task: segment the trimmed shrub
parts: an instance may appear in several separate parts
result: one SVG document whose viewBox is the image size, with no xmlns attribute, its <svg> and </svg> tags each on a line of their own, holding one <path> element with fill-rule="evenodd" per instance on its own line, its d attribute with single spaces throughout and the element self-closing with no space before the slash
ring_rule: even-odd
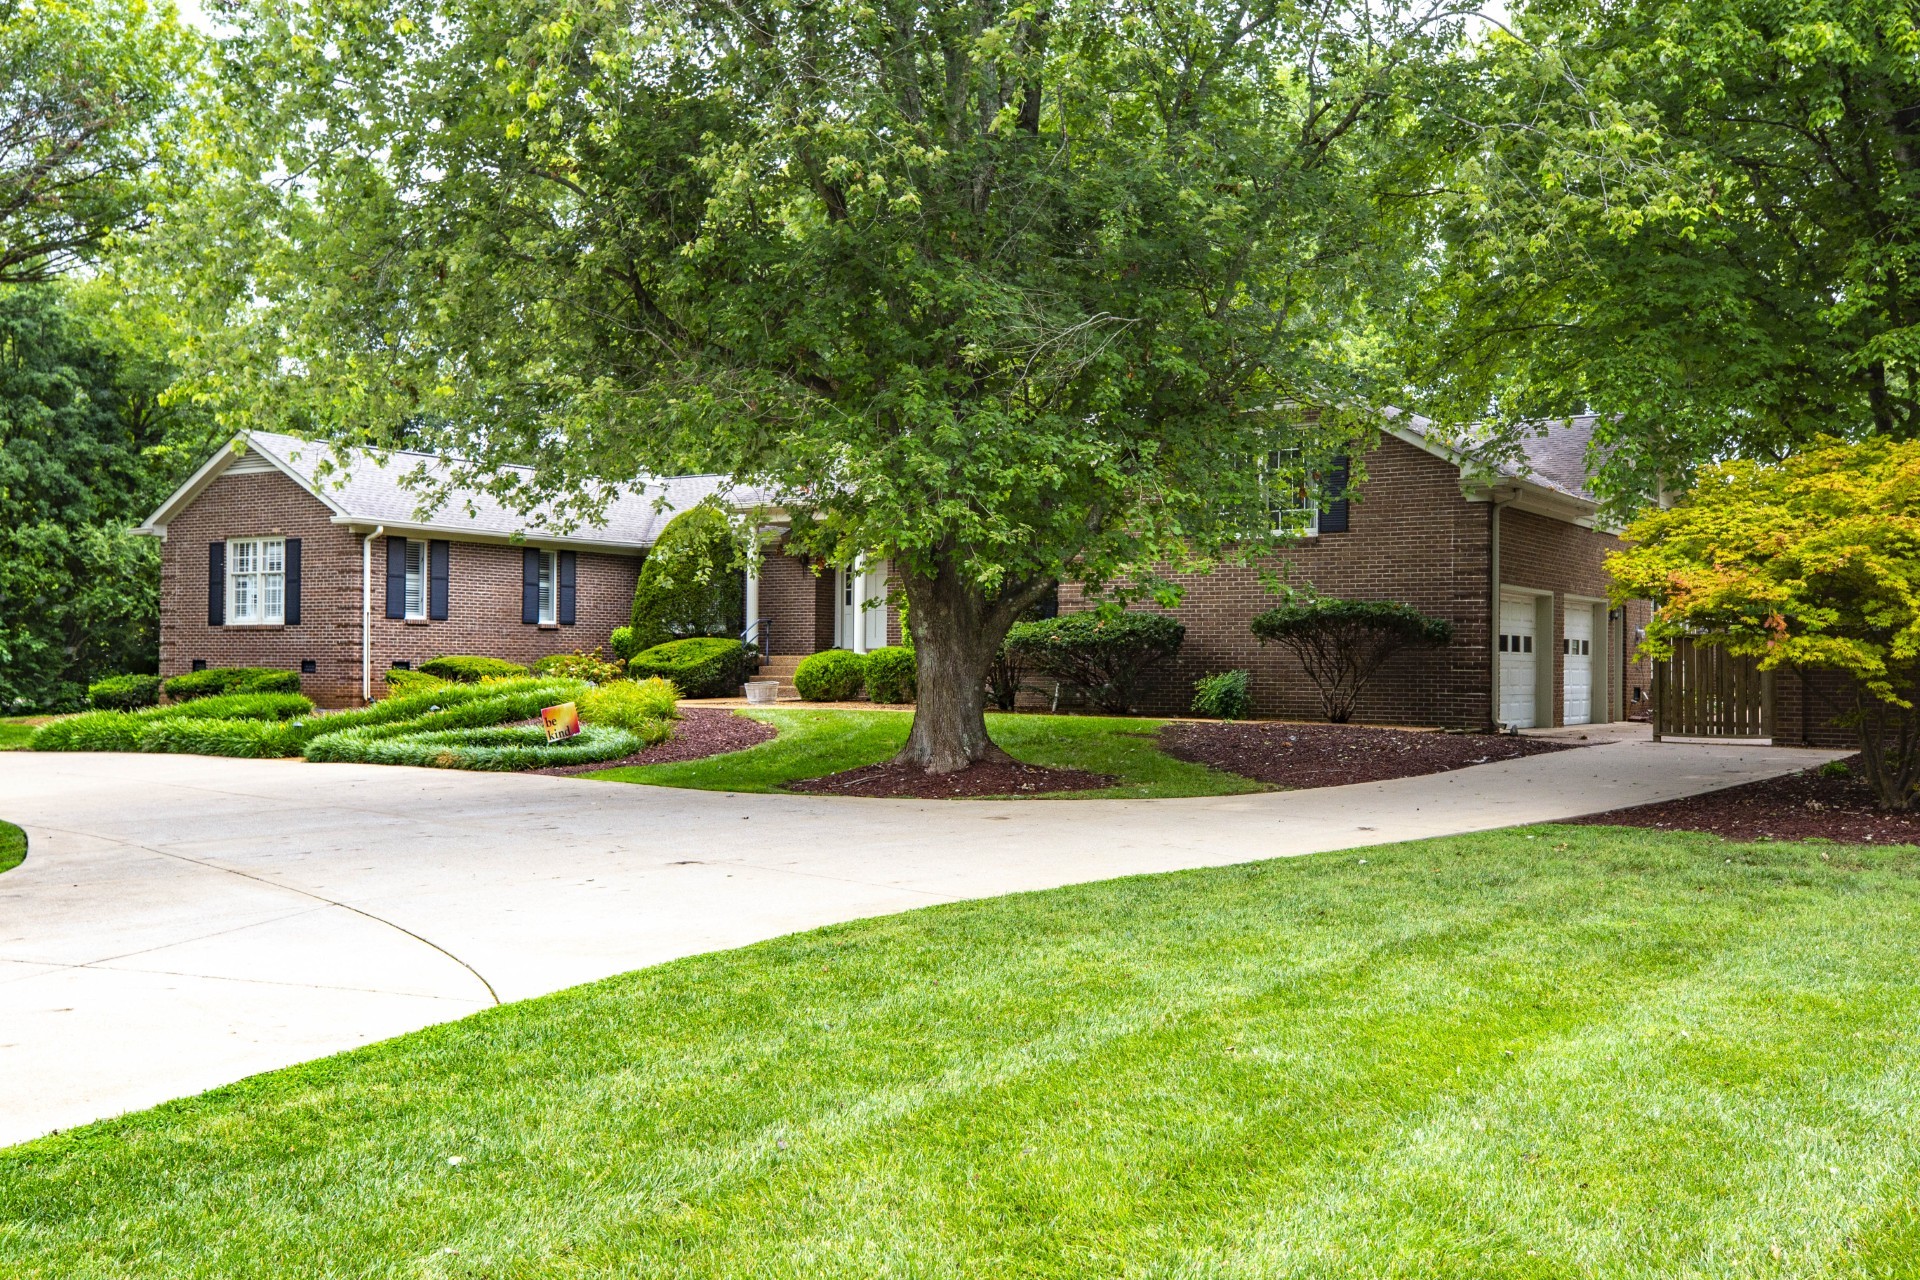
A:
<svg viewBox="0 0 1920 1280">
<path fill-rule="evenodd" d="M 800 662 L 794 677 L 795 688 L 803 699 L 811 701 L 845 701 L 855 698 L 864 688 L 867 666 L 862 656 L 847 650 L 830 649 L 812 655 Z"/>
<path fill-rule="evenodd" d="M 741 685 L 757 667 L 757 650 L 736 640 L 714 637 L 679 640 L 657 645 L 638 654 L 627 664 L 627 676 L 634 680 L 661 678 L 670 680 L 685 698 L 737 696 Z"/>
<path fill-rule="evenodd" d="M 611 633 L 608 646 L 615 658 L 623 662 L 629 661 L 642 649 L 634 643 L 634 629 L 630 626 L 622 626 L 614 629 Z"/>
<path fill-rule="evenodd" d="M 175 701 L 185 701 L 231 693 L 254 692 L 299 693 L 301 686 L 299 672 L 270 668 L 248 667 L 216 668 L 183 674 L 166 680 L 162 687 L 167 697 Z"/>
<path fill-rule="evenodd" d="M 588 690 L 577 700 L 584 723 L 608 725 L 629 730 L 649 744 L 665 740 L 671 733 L 671 722 L 676 716 L 677 691 L 671 681 L 657 678 L 639 681 L 616 680 Z"/>
<path fill-rule="evenodd" d="M 312 745 L 327 744 L 331 761 L 498 771 L 505 771 L 615 759 L 641 749 L 642 739 L 625 729 L 607 726 L 583 727 L 581 735 L 549 745 L 542 728 L 512 725 L 493 727 L 440 730 L 379 737 L 370 729 L 351 730 L 322 739 Z"/>
<path fill-rule="evenodd" d="M 872 650 L 865 655 L 864 680 L 867 697 L 875 703 L 894 704 L 914 703 L 917 691 L 917 665 L 914 649 L 902 646 L 888 646 Z"/>
<path fill-rule="evenodd" d="M 1103 709 L 1118 713 L 1130 713 L 1144 683 L 1155 667 L 1173 656 L 1184 642 L 1185 626 L 1167 616 L 1147 613 L 1090 611 L 1016 624 L 1008 633 L 1007 648 L 1026 665 L 1043 674 L 1081 687 Z"/>
<path fill-rule="evenodd" d="M 1449 642 L 1452 632 L 1450 622 L 1425 615 L 1411 605 L 1381 601 L 1353 601 L 1302 592 L 1276 608 L 1252 618 L 1251 629 L 1261 642 L 1276 641 L 1295 655 L 1318 690 L 1326 717 L 1333 723 L 1347 723 L 1364 686 L 1389 658 L 1406 648 L 1440 648 Z"/>
<path fill-rule="evenodd" d="M 144 752 L 174 753 L 247 758 L 274 758 L 298 754 L 297 748 L 289 741 L 288 726 L 272 720 L 189 717 L 172 717 L 149 723 L 139 737 L 138 749 Z"/>
<path fill-rule="evenodd" d="M 619 679 L 624 664 L 623 660 L 608 661 L 602 658 L 600 649 L 596 647 L 590 651 L 550 655 L 537 660 L 533 666 L 534 675 L 578 679 L 600 684 Z"/>
<path fill-rule="evenodd" d="M 526 677 L 530 672 L 525 666 L 496 658 L 466 655 L 448 655 L 435 658 L 421 664 L 418 670 L 446 681 L 471 684 L 490 678 Z"/>
<path fill-rule="evenodd" d="M 726 515 L 712 504 L 701 504 L 675 515 L 665 526 L 642 566 L 635 590 L 629 643 L 639 652 L 677 639 L 738 636 L 744 629 L 744 567 L 738 564 L 738 546 Z"/>
<path fill-rule="evenodd" d="M 385 673 L 384 680 L 392 696 L 434 688 L 450 687 L 452 682 L 422 671 L 390 667 Z"/>
<path fill-rule="evenodd" d="M 94 708 L 105 710 L 131 710 L 154 706 L 159 702 L 161 681 L 157 675 L 128 674 L 109 677 L 93 682 L 88 688 L 89 701 Z"/>
<path fill-rule="evenodd" d="M 1230 721 L 1244 719 L 1251 714 L 1250 674 L 1247 670 L 1235 669 L 1206 676 L 1194 683 L 1195 694 L 1191 707 L 1194 713 Z"/>
</svg>

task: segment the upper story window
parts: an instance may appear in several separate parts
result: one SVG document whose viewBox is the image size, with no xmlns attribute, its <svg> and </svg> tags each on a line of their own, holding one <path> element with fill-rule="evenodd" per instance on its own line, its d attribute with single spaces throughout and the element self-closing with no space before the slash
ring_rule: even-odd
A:
<svg viewBox="0 0 1920 1280">
<path fill-rule="evenodd" d="M 1278 537 L 1316 536 L 1319 532 L 1320 509 L 1318 489 L 1314 475 L 1305 467 L 1300 449 L 1271 450 L 1264 457 L 1262 483 L 1270 531 Z"/>
<path fill-rule="evenodd" d="M 539 553 L 537 588 L 538 592 L 538 621 L 542 624 L 555 624 L 557 617 L 557 600 L 558 590 L 557 553 L 553 551 L 544 551 Z"/>
<path fill-rule="evenodd" d="M 227 543 L 227 622 L 237 625 L 271 625 L 285 622 L 285 538 L 256 538 L 252 539 L 229 539 Z"/>
<path fill-rule="evenodd" d="M 425 620 L 428 616 L 428 584 L 427 579 L 428 547 L 425 541 L 409 540 L 405 543 L 404 562 L 404 617 L 408 620 Z"/>
</svg>

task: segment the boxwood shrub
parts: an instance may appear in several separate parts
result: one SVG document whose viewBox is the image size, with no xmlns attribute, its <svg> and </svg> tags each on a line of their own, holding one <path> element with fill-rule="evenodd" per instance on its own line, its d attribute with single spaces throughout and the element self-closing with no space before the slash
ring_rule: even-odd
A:
<svg viewBox="0 0 1920 1280">
<path fill-rule="evenodd" d="M 407 733 L 396 736 L 376 736 L 373 729 L 356 729 L 322 738 L 312 745 L 327 747 L 326 759 L 333 761 L 503 771 L 613 759 L 638 751 L 643 744 L 639 736 L 619 727 L 586 725 L 579 736 L 549 745 L 542 728 L 510 725 Z"/>
<path fill-rule="evenodd" d="M 299 693 L 301 686 L 299 672 L 257 667 L 226 667 L 186 673 L 166 680 L 162 687 L 167 697 L 177 702 L 231 693 L 250 692 Z"/>
<path fill-rule="evenodd" d="M 528 668 L 519 664 L 491 657 L 466 655 L 448 655 L 435 658 L 421 664 L 418 670 L 445 680 L 461 683 L 477 683 L 485 679 L 498 679 L 529 675 Z"/>
<path fill-rule="evenodd" d="M 1151 671 L 1178 651 L 1184 639 L 1185 627 L 1168 616 L 1148 613 L 1089 611 L 1016 624 L 1009 630 L 1007 643 L 1034 671 L 1081 687 L 1105 710 L 1123 714 L 1131 711 Z"/>
<path fill-rule="evenodd" d="M 159 702 L 161 681 L 157 675 L 128 674 L 109 677 L 94 682 L 88 686 L 89 700 L 93 708 L 105 710 L 130 710 L 154 706 Z"/>
<path fill-rule="evenodd" d="M 917 694 L 917 665 L 914 649 L 903 646 L 888 646 L 872 650 L 865 656 L 864 671 L 865 688 L 868 698 L 876 703 L 905 704 L 914 702 Z"/>
<path fill-rule="evenodd" d="M 809 701 L 845 701 L 857 697 L 865 687 L 866 663 L 862 656 L 847 650 L 831 649 L 811 655 L 799 664 L 794 677 L 795 688 L 802 698 Z"/>
<path fill-rule="evenodd" d="M 695 637 L 656 645 L 634 656 L 627 665 L 627 675 L 632 679 L 664 678 L 671 681 L 684 698 L 738 696 L 741 686 L 757 667 L 757 649 L 737 640 L 715 637 Z"/>
</svg>

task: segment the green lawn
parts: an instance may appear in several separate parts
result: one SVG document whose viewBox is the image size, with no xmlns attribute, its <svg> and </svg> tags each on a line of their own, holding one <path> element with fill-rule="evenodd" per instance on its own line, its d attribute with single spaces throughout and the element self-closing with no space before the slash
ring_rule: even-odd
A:
<svg viewBox="0 0 1920 1280">
<path fill-rule="evenodd" d="M 641 971 L 0 1152 L 0 1275 L 26 1277 L 1061 1277 L 1907 1277 L 1920 1271 L 1920 850 L 1724 842 L 1642 830 L 1549 826 L 935 907 Z"/>
<path fill-rule="evenodd" d="M 0 874 L 21 864 L 27 852 L 27 838 L 25 833 L 19 826 L 0 820 Z"/>
<path fill-rule="evenodd" d="M 587 776 L 620 781 L 735 792 L 773 792 L 788 783 L 885 761 L 905 743 L 912 712 L 780 709 L 741 713 L 777 726 L 778 738 L 743 751 L 681 763 L 608 769 Z M 1079 798 L 1201 796 L 1268 790 L 1262 783 L 1168 757 L 1158 750 L 1155 737 L 1165 721 L 1120 717 L 989 714 L 987 722 L 994 741 L 1019 761 L 1051 767 L 1080 769 L 1115 776 L 1122 781 L 1107 789 L 1070 793 Z"/>
<path fill-rule="evenodd" d="M 29 716 L 27 717 L 0 717 L 0 750 L 24 749 L 36 728 L 51 718 L 44 716 Z"/>
</svg>

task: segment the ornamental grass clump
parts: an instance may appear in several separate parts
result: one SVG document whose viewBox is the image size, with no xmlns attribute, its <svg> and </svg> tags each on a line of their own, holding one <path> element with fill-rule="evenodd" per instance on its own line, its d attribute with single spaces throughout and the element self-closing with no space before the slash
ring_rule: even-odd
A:
<svg viewBox="0 0 1920 1280">
<path fill-rule="evenodd" d="M 633 733 L 650 745 L 671 736 L 672 722 L 676 717 L 677 690 L 669 680 L 652 678 L 638 681 L 616 680 L 586 691 L 577 701 L 583 723 L 621 728 Z"/>
<path fill-rule="evenodd" d="M 1251 713 L 1250 674 L 1247 670 L 1235 669 L 1208 675 L 1194 683 L 1195 696 L 1190 707 L 1195 714 L 1213 717 L 1226 721 L 1246 719 Z"/>
<path fill-rule="evenodd" d="M 1016 624 L 1008 631 L 1006 646 L 1017 662 L 1039 673 L 1082 688 L 1103 710 L 1123 714 L 1131 712 L 1153 672 L 1178 651 L 1185 639 L 1185 626 L 1166 615 L 1095 610 Z"/>
<path fill-rule="evenodd" d="M 36 751 L 109 751 L 168 750 L 173 748 L 145 746 L 145 737 L 157 724 L 196 720 L 257 721 L 276 726 L 312 714 L 313 702 L 302 695 L 283 693 L 243 693 L 205 697 L 186 702 L 132 711 L 92 711 L 43 725 L 28 743 Z M 296 750 L 291 745 L 279 754 L 291 754 Z"/>
<path fill-rule="evenodd" d="M 1295 655 L 1318 691 L 1326 719 L 1338 725 L 1349 722 L 1362 690 L 1390 657 L 1409 649 L 1445 647 L 1453 634 L 1450 622 L 1425 615 L 1411 605 L 1393 602 L 1348 600 L 1295 590 L 1282 605 L 1252 618 L 1251 631 L 1263 644 L 1273 640 Z"/>
<path fill-rule="evenodd" d="M 148 723 L 138 737 L 138 750 L 145 752 L 187 754 L 244 758 L 276 758 L 299 754 L 289 737 L 289 725 L 276 720 L 187 717 L 171 717 Z"/>
<path fill-rule="evenodd" d="M 532 726 L 508 725 L 480 728 L 446 729 L 382 737 L 374 727 L 350 730 L 317 740 L 309 746 L 308 759 L 490 771 L 512 771 L 554 765 L 589 763 L 629 755 L 646 745 L 641 737 L 625 729 L 611 726 L 584 726 L 579 736 L 549 744 L 542 728 Z"/>
</svg>

